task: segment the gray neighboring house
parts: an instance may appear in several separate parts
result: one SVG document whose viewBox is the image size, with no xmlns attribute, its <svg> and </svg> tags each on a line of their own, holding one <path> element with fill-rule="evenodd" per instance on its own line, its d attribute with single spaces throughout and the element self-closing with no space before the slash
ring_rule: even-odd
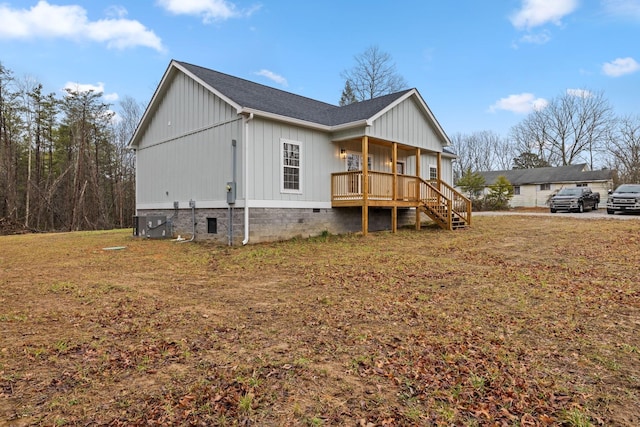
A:
<svg viewBox="0 0 640 427">
<path fill-rule="evenodd" d="M 514 196 L 510 203 L 511 207 L 546 207 L 550 196 L 562 188 L 570 187 L 589 186 L 593 191 L 600 193 L 602 204 L 606 201 L 608 191 L 613 188 L 613 170 L 589 170 L 587 164 L 578 164 L 558 167 L 550 167 L 527 169 L 519 169 L 479 172 L 484 178 L 487 185 L 493 184 L 499 176 L 505 176 L 514 187 Z M 485 187 L 485 193 L 489 190 Z"/>
<path fill-rule="evenodd" d="M 129 144 L 136 154 L 136 217 L 135 234 L 155 237 L 180 235 L 187 238 L 210 239 L 234 245 L 317 235 L 324 233 L 364 232 L 388 229 L 395 232 L 398 226 L 412 225 L 420 229 L 420 217 L 426 215 L 447 230 L 470 225 L 471 203 L 452 187 L 452 165 L 455 155 L 445 149 L 451 142 L 417 90 L 410 89 L 366 101 L 339 107 L 205 68 L 175 60 L 170 63 Z"/>
</svg>

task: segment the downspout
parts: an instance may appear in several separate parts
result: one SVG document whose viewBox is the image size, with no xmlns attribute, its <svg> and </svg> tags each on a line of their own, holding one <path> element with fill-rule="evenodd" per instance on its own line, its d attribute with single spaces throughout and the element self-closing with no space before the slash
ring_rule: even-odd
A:
<svg viewBox="0 0 640 427">
<path fill-rule="evenodd" d="M 231 190 L 228 186 L 226 191 L 233 191 L 232 200 L 227 200 L 229 206 L 228 208 L 229 216 L 228 239 L 228 246 L 233 246 L 233 216 L 235 200 L 236 195 L 235 192 L 236 179 L 237 147 L 237 143 L 234 138 L 232 141 L 232 180 L 230 185 L 234 187 Z"/>
<path fill-rule="evenodd" d="M 196 224 L 195 209 L 196 205 L 195 204 L 195 200 L 189 200 L 189 205 L 191 209 L 192 217 L 192 235 L 190 239 L 180 241 L 180 243 L 192 242 L 195 240 L 196 236 L 196 228 L 197 222 Z"/>
<path fill-rule="evenodd" d="M 244 160 L 243 164 L 244 170 L 244 240 L 242 241 L 242 245 L 246 245 L 249 241 L 249 166 L 248 168 L 249 160 L 249 121 L 253 120 L 254 114 L 249 112 L 249 115 L 243 117 L 244 127 Z"/>
</svg>

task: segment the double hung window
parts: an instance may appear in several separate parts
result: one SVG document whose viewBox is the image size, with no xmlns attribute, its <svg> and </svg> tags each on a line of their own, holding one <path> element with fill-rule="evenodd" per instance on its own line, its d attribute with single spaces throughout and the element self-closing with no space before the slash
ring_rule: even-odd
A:
<svg viewBox="0 0 640 427">
<path fill-rule="evenodd" d="M 302 147 L 300 142 L 283 139 L 281 141 L 281 191 L 287 193 L 301 193 L 302 189 L 301 183 L 302 151 Z"/>
</svg>

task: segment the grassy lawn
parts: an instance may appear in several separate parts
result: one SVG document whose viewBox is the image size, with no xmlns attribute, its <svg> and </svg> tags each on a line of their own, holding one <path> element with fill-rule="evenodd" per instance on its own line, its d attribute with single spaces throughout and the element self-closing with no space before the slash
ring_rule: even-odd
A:
<svg viewBox="0 0 640 427">
<path fill-rule="evenodd" d="M 133 424 L 315 426 L 501 425 L 640 426 L 640 220 L 582 220 L 563 217 L 476 217 L 472 229 L 450 233 L 436 229 L 328 237 L 230 248 L 208 244 L 135 239 L 126 231 L 0 236 L 0 425 L 129 425 Z"/>
</svg>

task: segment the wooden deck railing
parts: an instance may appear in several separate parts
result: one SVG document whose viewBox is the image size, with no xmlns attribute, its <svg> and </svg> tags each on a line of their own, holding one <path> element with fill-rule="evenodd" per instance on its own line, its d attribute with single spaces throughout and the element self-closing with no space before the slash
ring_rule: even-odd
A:
<svg viewBox="0 0 640 427">
<path fill-rule="evenodd" d="M 443 181 L 431 180 L 433 181 L 428 181 L 431 185 L 438 189 L 439 191 L 444 197 L 452 202 L 451 207 L 456 214 L 466 221 L 467 225 L 471 225 L 471 220 L 472 204 L 471 200 L 466 197 L 448 184 Z"/>
<path fill-rule="evenodd" d="M 359 200 L 363 198 L 363 175 L 362 171 L 352 171 L 332 174 L 331 188 L 333 201 L 352 200 Z M 393 174 L 382 172 L 369 172 L 368 191 L 368 198 L 379 200 L 393 200 Z"/>
<path fill-rule="evenodd" d="M 445 182 L 436 180 L 426 181 L 419 177 L 407 175 L 396 175 L 396 184 L 395 199 L 393 190 L 394 174 L 386 172 L 369 171 L 368 176 L 368 190 L 367 199 L 373 201 L 406 202 L 417 207 L 422 203 L 434 211 L 442 210 L 443 220 L 447 221 L 450 229 L 452 217 L 451 213 L 458 215 L 467 225 L 471 225 L 471 201 Z M 360 201 L 364 200 L 363 181 L 363 171 L 351 171 L 349 172 L 333 173 L 331 182 L 332 202 L 343 203 L 351 201 Z"/>
<path fill-rule="evenodd" d="M 352 171 L 348 172 L 333 173 L 331 183 L 332 201 L 358 200 L 363 198 L 363 176 L 362 171 Z M 373 200 L 394 200 L 393 194 L 393 173 L 372 171 L 368 175 L 368 199 Z M 404 175 L 396 175 L 396 201 L 411 201 L 416 202 L 420 201 L 419 194 L 420 178 L 414 176 Z"/>
</svg>

